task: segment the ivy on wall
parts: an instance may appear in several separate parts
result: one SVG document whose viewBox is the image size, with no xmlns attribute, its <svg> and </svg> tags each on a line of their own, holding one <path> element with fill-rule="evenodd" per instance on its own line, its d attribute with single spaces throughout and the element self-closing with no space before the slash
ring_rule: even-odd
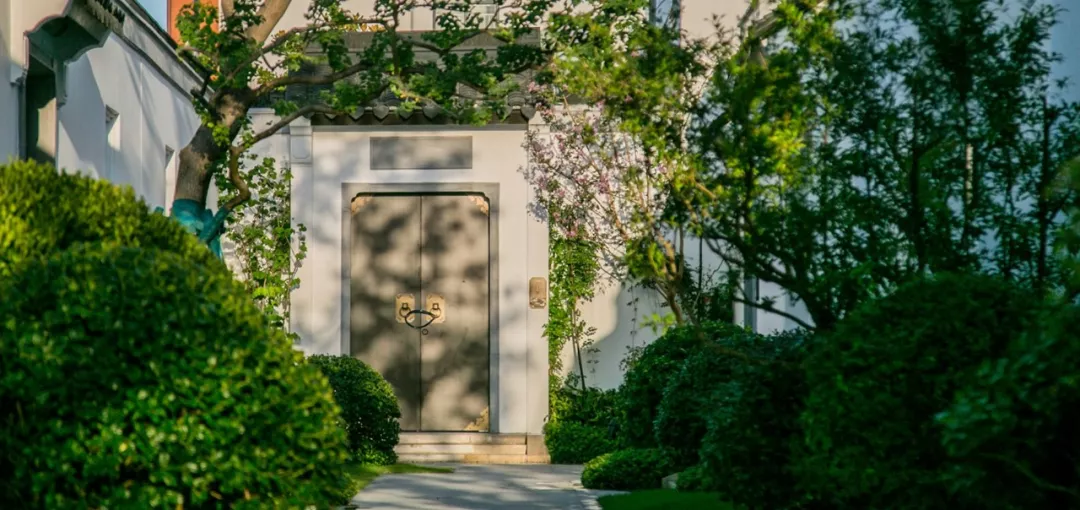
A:
<svg viewBox="0 0 1080 510">
<path fill-rule="evenodd" d="M 565 237 L 552 228 L 550 235 L 549 250 L 549 267 L 550 289 L 549 318 L 544 330 L 549 346 L 549 419 L 556 420 L 560 409 L 567 405 L 566 383 L 562 377 L 563 366 L 561 354 L 568 343 L 573 347 L 578 366 L 570 381 L 570 385 L 586 389 L 583 353 L 591 348 L 592 335 L 596 332 L 582 318 L 579 306 L 581 302 L 591 300 L 594 296 L 594 288 L 600 269 L 596 246 L 589 241 Z"/>
<path fill-rule="evenodd" d="M 298 270 L 307 253 L 304 225 L 294 223 L 291 214 L 291 169 L 286 166 L 279 167 L 273 158 L 264 158 L 259 161 L 256 156 L 246 155 L 246 161 L 255 162 L 246 174 L 252 197 L 235 210 L 227 219 L 225 237 L 233 242 L 235 247 L 230 266 L 245 286 L 259 308 L 265 313 L 270 324 L 285 331 L 298 343 L 299 338 L 289 330 L 291 293 L 299 286 Z M 224 176 L 219 173 L 215 179 L 223 202 L 229 200 L 238 194 L 234 185 Z"/>
</svg>

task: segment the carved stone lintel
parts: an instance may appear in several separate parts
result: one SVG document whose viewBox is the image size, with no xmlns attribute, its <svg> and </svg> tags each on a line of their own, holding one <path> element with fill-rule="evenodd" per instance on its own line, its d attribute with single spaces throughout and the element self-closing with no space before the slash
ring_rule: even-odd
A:
<svg viewBox="0 0 1080 510">
<path fill-rule="evenodd" d="M 469 195 L 468 198 L 474 205 L 476 205 L 485 216 L 489 215 L 490 211 L 490 207 L 488 202 L 486 198 L 482 196 L 478 195 Z"/>
<path fill-rule="evenodd" d="M 489 408 L 485 408 L 479 417 L 465 427 L 465 431 L 470 431 L 485 432 L 490 430 Z"/>
<path fill-rule="evenodd" d="M 355 214 L 370 202 L 374 197 L 373 195 L 358 195 L 352 199 L 350 206 L 350 210 L 352 214 Z"/>
</svg>

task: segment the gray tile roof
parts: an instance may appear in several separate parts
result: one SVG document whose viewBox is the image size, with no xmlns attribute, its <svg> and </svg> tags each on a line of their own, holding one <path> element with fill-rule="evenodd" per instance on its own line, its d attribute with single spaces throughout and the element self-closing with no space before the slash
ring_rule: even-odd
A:
<svg viewBox="0 0 1080 510">
<path fill-rule="evenodd" d="M 455 124 L 454 120 L 438 105 L 428 104 L 409 112 L 400 108 L 401 99 L 389 91 L 348 115 L 334 115 L 316 114 L 311 116 L 312 125 L 438 125 Z M 535 114 L 534 99 L 525 91 L 534 74 L 531 70 L 512 77 L 519 85 L 519 90 L 512 92 L 505 98 L 507 118 L 492 123 L 507 124 L 524 124 Z M 263 99 L 258 106 L 272 107 L 275 102 L 284 99 L 303 105 L 319 101 L 322 92 L 332 87 L 325 85 L 315 86 L 301 85 L 289 87 L 282 92 Z M 455 48 L 454 53 L 463 53 L 487 48 L 493 54 L 496 48 L 503 43 L 487 33 L 481 33 Z M 345 34 L 344 41 L 349 50 L 359 51 L 371 44 L 374 34 L 367 32 Z M 480 98 L 480 92 L 459 83 L 456 93 L 463 97 Z M 417 48 L 414 57 L 419 61 L 430 61 L 436 59 L 433 52 Z M 305 73 L 322 74 L 331 72 L 326 64 L 300 71 Z M 539 33 L 534 33 L 519 40 L 519 42 L 540 44 Z M 400 36 L 420 38 L 424 32 L 401 32 Z M 311 47 L 308 53 L 315 54 L 322 52 L 320 47 Z"/>
</svg>

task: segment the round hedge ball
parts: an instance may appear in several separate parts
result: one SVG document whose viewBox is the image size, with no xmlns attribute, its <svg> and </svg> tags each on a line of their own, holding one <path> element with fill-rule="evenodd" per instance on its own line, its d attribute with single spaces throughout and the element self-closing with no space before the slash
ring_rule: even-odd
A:
<svg viewBox="0 0 1080 510">
<path fill-rule="evenodd" d="M 226 271 L 225 265 L 176 220 L 151 211 L 150 206 L 137 197 L 131 187 L 121 187 L 107 181 L 83 175 L 64 173 L 52 166 L 31 161 L 17 161 L 9 164 L 0 164 L 0 278 L 8 275 L 28 260 L 46 257 L 80 243 L 113 242 L 126 246 L 161 249 L 180 254 L 186 260 L 199 263 L 211 270 Z"/>
<path fill-rule="evenodd" d="M 397 399 L 391 386 L 380 374 L 359 359 L 348 356 L 315 355 L 308 358 L 309 363 L 316 365 L 329 380 L 335 400 L 342 410 L 342 423 L 347 435 L 353 460 L 357 462 L 386 465 L 395 463 L 398 458 L 393 448 L 398 444 L 400 429 L 399 419 L 401 415 Z"/>
<path fill-rule="evenodd" d="M 632 448 L 617 451 L 600 456 L 586 463 L 581 476 L 582 484 L 585 488 L 597 490 L 620 490 L 629 491 L 661 488 L 663 477 L 676 473 L 674 469 L 667 460 L 667 456 L 661 450 L 653 448 L 645 449 Z"/>
<path fill-rule="evenodd" d="M 45 259 L 28 261 L 0 289 L 0 417 L 0 508 L 297 508 L 340 504 L 346 458 L 345 435 L 337 425 L 340 415 L 325 377 L 306 363 L 282 333 L 271 329 L 241 287 L 226 273 L 211 270 L 164 251 L 83 244 Z"/>
</svg>

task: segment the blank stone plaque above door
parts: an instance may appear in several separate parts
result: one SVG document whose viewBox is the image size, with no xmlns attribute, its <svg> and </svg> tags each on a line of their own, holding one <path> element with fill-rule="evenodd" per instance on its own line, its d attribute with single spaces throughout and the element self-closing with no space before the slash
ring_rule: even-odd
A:
<svg viewBox="0 0 1080 510">
<path fill-rule="evenodd" d="M 473 136 L 396 136 L 378 137 L 372 136 L 370 140 L 371 170 L 444 170 L 471 169 L 473 165 Z"/>
</svg>

